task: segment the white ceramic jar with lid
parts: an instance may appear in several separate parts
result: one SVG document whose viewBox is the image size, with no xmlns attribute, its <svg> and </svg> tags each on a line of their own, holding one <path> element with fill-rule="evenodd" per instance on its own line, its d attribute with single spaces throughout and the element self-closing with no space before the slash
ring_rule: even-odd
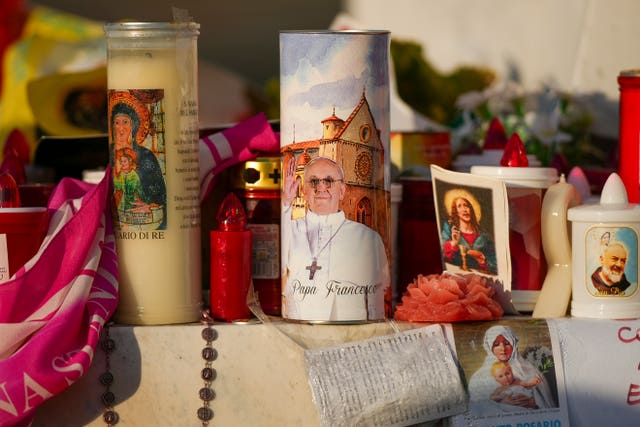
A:
<svg viewBox="0 0 640 427">
<path fill-rule="evenodd" d="M 640 232 L 640 204 L 629 204 L 622 179 L 614 172 L 608 178 L 603 188 L 599 203 L 591 203 L 568 209 L 568 218 L 572 223 L 572 252 L 573 276 L 571 314 L 577 317 L 623 319 L 640 317 L 640 293 L 638 289 L 638 236 Z"/>
</svg>

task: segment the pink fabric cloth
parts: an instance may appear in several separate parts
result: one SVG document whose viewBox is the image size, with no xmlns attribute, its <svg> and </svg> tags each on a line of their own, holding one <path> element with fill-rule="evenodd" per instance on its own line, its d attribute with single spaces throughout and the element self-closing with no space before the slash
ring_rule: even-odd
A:
<svg viewBox="0 0 640 427">
<path fill-rule="evenodd" d="M 49 202 L 50 220 L 48 232 L 38 253 L 8 281 L 0 284 L 0 426 L 28 426 L 38 406 L 68 387 L 82 376 L 90 367 L 103 325 L 112 316 L 118 302 L 118 277 L 114 237 L 108 205 L 109 179 L 104 179 L 97 186 L 65 177 L 59 184 Z"/>
<path fill-rule="evenodd" d="M 105 177 L 97 186 L 65 177 L 57 187 L 49 202 L 50 222 L 48 232 L 38 253 L 29 261 L 8 281 L 0 284 L 0 427 L 29 425 L 38 406 L 70 386 L 88 371 L 99 341 L 100 332 L 115 310 L 118 302 L 118 275 L 115 243 L 108 200 L 110 193 L 110 170 L 106 171 Z M 279 139 L 262 113 L 225 130 L 200 139 L 201 189 L 201 201 L 209 193 L 218 174 L 232 165 L 255 158 L 262 153 L 279 152 Z"/>
<path fill-rule="evenodd" d="M 216 176 L 225 169 L 238 163 L 254 159 L 261 153 L 278 153 L 280 148 L 279 137 L 273 130 L 265 115 L 261 113 L 224 130 L 204 137 L 199 140 L 200 150 L 200 201 L 202 202 L 210 192 L 215 182 Z"/>
</svg>

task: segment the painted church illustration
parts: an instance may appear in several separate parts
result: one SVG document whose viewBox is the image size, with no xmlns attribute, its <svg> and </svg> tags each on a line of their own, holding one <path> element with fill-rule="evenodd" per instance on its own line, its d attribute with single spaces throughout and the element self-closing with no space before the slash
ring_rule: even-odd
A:
<svg viewBox="0 0 640 427">
<path fill-rule="evenodd" d="M 304 186 L 303 177 L 304 167 L 313 157 L 320 156 L 331 158 L 341 166 L 344 172 L 347 189 L 346 197 L 340 202 L 340 209 L 344 211 L 347 218 L 364 224 L 377 231 L 388 249 L 388 216 L 389 196 L 384 186 L 384 161 L 385 151 L 368 102 L 363 91 L 361 99 L 347 119 L 343 120 L 335 115 L 335 108 L 330 116 L 321 121 L 322 127 L 322 138 L 300 142 L 295 141 L 282 147 L 283 165 L 285 170 L 290 161 L 296 162 L 296 177 Z M 305 216 L 306 208 L 301 185 L 293 204 L 293 220 Z"/>
</svg>

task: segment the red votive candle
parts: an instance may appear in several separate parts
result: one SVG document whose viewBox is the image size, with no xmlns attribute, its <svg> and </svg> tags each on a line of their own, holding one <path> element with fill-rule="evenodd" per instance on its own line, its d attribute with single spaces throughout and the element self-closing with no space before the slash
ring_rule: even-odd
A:
<svg viewBox="0 0 640 427">
<path fill-rule="evenodd" d="M 281 299 L 280 244 L 281 202 L 280 193 L 281 169 L 279 156 L 267 156 L 244 162 L 234 169 L 232 178 L 234 191 L 243 203 L 247 216 L 248 228 L 252 233 L 252 285 L 257 298 L 264 313 L 273 316 L 281 316 Z"/>
<path fill-rule="evenodd" d="M 640 200 L 640 167 L 639 169 L 640 150 L 640 69 L 622 71 L 618 77 L 618 81 L 620 93 L 619 108 L 619 156 L 618 173 L 624 184 L 627 191 L 629 203 L 638 203 Z"/>
<path fill-rule="evenodd" d="M 247 297 L 251 281 L 252 261 L 251 263 L 252 237 L 251 231 L 247 229 L 247 217 L 241 202 L 235 194 L 229 193 L 222 202 L 217 216 L 218 230 L 210 231 L 210 245 L 211 249 L 210 268 L 210 303 L 211 313 L 214 318 L 230 322 L 250 318 L 251 312 L 247 303 Z"/>
</svg>

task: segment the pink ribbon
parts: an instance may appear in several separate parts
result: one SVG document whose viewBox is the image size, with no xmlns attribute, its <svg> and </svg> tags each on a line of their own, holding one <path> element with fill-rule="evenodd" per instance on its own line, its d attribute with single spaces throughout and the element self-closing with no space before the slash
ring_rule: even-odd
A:
<svg viewBox="0 0 640 427">
<path fill-rule="evenodd" d="M 261 113 L 225 130 L 201 138 L 199 142 L 200 148 L 200 201 L 202 202 L 212 190 L 215 180 L 219 173 L 233 165 L 256 158 L 259 154 L 279 152 L 279 139 L 264 114 Z"/>
</svg>

